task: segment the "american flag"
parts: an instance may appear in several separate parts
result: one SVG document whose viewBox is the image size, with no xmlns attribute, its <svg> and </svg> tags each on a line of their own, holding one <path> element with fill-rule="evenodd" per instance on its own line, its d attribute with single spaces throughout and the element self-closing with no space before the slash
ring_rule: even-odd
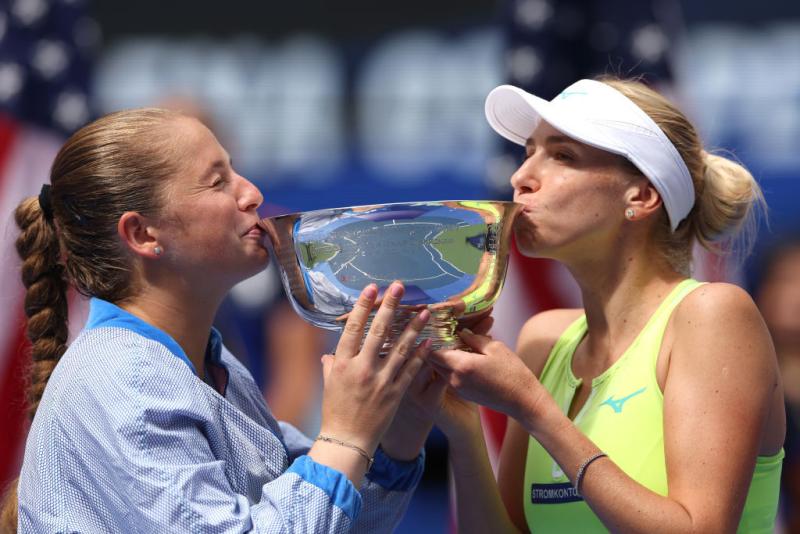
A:
<svg viewBox="0 0 800 534">
<path fill-rule="evenodd" d="M 24 290 L 20 280 L 19 263 L 14 244 L 18 232 L 13 217 L 14 209 L 23 198 L 38 194 L 42 183 L 49 181 L 50 166 L 65 136 L 88 121 L 92 115 L 88 95 L 91 59 L 99 41 L 99 27 L 88 15 L 83 0 L 0 0 L 0 243 L 3 260 L 0 264 L 0 395 L 2 426 L 0 437 L 0 488 L 17 476 L 27 427 L 24 395 L 25 375 L 29 356 L 26 349 L 23 306 Z"/>
</svg>

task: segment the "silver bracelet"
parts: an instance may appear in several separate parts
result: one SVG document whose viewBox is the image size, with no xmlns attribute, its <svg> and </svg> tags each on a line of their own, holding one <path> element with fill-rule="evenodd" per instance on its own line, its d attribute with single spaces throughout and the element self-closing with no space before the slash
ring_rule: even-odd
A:
<svg viewBox="0 0 800 534">
<path fill-rule="evenodd" d="M 331 443 L 354 450 L 360 454 L 367 462 L 366 472 L 370 470 L 374 462 L 374 456 L 370 456 L 365 450 L 351 443 L 340 440 L 323 434 L 319 434 L 314 441 L 322 441 Z"/>
<path fill-rule="evenodd" d="M 607 457 L 607 454 L 603 452 L 599 452 L 584 460 L 578 469 L 575 478 L 574 487 L 577 495 L 580 496 L 580 492 L 579 488 L 583 478 L 586 470 L 591 463 L 598 459 L 603 457 Z"/>
</svg>

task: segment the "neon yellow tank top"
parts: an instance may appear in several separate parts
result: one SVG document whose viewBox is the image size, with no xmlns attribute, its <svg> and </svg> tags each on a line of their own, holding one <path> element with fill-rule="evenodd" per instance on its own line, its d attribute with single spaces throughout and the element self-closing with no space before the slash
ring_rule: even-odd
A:
<svg viewBox="0 0 800 534">
<path fill-rule="evenodd" d="M 668 491 L 663 436 L 663 396 L 656 378 L 656 362 L 668 321 L 676 305 L 701 283 L 688 278 L 680 283 L 664 300 L 628 349 L 611 367 L 593 379 L 591 392 L 586 402 L 574 419 L 574 423 L 629 476 L 652 491 L 666 496 Z M 527 523 L 532 532 L 541 533 L 579 532 L 583 533 L 608 532 L 586 503 L 577 495 L 559 466 L 534 438 L 529 439 L 524 481 L 523 504 Z M 774 456 L 758 458 L 738 532 L 757 533 L 773 533 L 777 509 L 781 468 L 784 454 L 782 450 Z M 573 353 L 587 331 L 586 317 L 582 316 L 568 327 L 553 347 L 539 379 L 566 414 L 581 380 L 573 374 L 571 367 Z"/>
</svg>

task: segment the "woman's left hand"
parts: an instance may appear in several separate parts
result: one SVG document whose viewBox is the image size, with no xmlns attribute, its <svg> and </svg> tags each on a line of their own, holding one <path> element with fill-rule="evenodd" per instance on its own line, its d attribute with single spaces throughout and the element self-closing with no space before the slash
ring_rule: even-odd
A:
<svg viewBox="0 0 800 534">
<path fill-rule="evenodd" d="M 384 435 L 381 441 L 381 446 L 384 452 L 393 459 L 403 461 L 410 461 L 416 458 L 419 454 L 433 425 L 434 418 L 440 409 L 447 385 L 445 381 L 435 373 L 430 365 L 425 364 L 420 370 L 408 389 L 389 428 Z"/>
<path fill-rule="evenodd" d="M 522 412 L 536 406 L 536 402 L 544 389 L 524 362 L 506 345 L 487 336 L 474 333 L 465 329 L 460 332 L 461 338 L 474 352 L 450 349 L 433 351 L 428 355 L 427 360 L 444 380 L 464 398 L 519 419 Z"/>
</svg>

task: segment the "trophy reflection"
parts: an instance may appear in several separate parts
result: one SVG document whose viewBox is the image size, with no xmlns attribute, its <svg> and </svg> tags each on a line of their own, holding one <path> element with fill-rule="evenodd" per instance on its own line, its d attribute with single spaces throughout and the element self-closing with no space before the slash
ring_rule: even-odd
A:
<svg viewBox="0 0 800 534">
<path fill-rule="evenodd" d="M 386 352 L 412 316 L 427 306 L 432 317 L 420 335 L 420 339 L 431 338 L 434 348 L 464 348 L 455 331 L 459 319 L 472 317 L 491 307 L 499 295 L 506 275 L 513 220 L 521 206 L 513 202 L 495 201 L 433 201 L 429 202 L 399 203 L 320 210 L 266 218 L 260 222 L 270 238 L 273 257 L 279 267 L 283 286 L 292 305 L 299 315 L 316 326 L 332 330 L 341 330 L 362 289 L 370 283 L 375 283 L 381 293 L 395 280 L 403 281 L 406 290 L 398 308 L 392 330 L 383 348 Z"/>
</svg>

